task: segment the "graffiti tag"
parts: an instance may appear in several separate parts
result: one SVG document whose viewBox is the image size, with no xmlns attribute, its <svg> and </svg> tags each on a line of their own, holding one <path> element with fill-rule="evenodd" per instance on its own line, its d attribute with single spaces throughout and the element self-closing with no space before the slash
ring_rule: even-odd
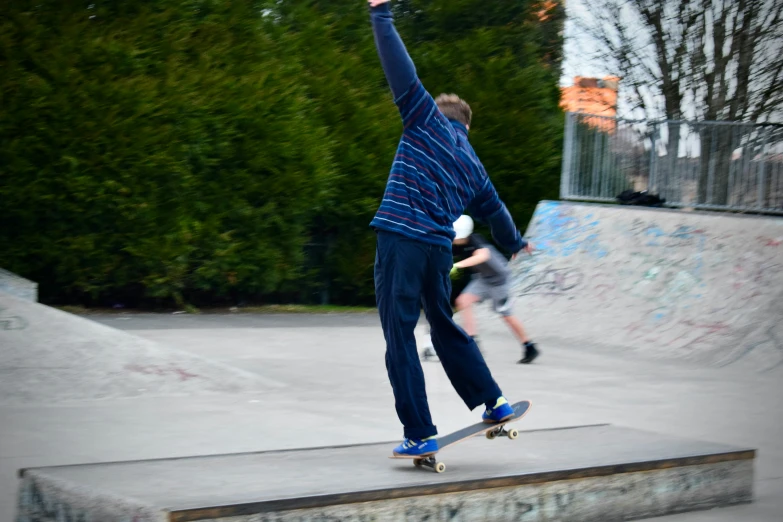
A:
<svg viewBox="0 0 783 522">
<path fill-rule="evenodd" d="M 562 295 L 581 285 L 584 279 L 584 274 L 581 269 L 575 268 L 548 268 L 538 272 L 529 273 L 523 276 L 519 283 L 520 290 L 517 296 L 534 295 Z"/>
</svg>

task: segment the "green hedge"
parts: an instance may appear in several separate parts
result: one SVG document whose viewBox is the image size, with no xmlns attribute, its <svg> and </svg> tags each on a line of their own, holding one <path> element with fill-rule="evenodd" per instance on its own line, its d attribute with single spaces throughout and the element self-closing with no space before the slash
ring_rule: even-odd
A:
<svg viewBox="0 0 783 522">
<path fill-rule="evenodd" d="M 380 200 L 401 127 L 375 53 L 364 1 L 260 2 L 230 0 L 94 2 L 37 0 L 2 3 L 0 18 L 0 265 L 40 283 L 41 300 L 60 303 L 148 305 L 160 302 L 198 303 L 330 300 L 348 304 L 372 303 L 374 238 L 367 226 Z M 475 115 L 471 140 L 521 227 L 539 199 L 556 197 L 563 121 L 557 105 L 562 7 L 543 23 L 535 16 L 540 7 L 529 1 L 516 2 L 513 12 L 473 1 L 400 1 L 395 5 L 400 29 L 429 90 L 458 92 L 472 103 Z"/>
</svg>

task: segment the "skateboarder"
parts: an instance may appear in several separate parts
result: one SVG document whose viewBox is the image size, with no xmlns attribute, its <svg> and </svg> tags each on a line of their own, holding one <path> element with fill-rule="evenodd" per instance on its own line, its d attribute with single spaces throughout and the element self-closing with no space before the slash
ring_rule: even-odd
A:
<svg viewBox="0 0 783 522">
<path fill-rule="evenodd" d="M 469 216 L 463 215 L 454 224 L 455 235 L 454 244 L 454 254 L 465 259 L 454 264 L 452 275 L 463 269 L 470 269 L 473 274 L 470 282 L 456 299 L 456 306 L 462 317 L 464 329 L 478 343 L 476 327 L 472 309 L 473 304 L 482 302 L 487 299 L 491 299 L 493 308 L 504 320 L 522 345 L 522 357 L 518 362 L 522 364 L 530 364 L 539 354 L 536 345 L 529 339 L 522 324 L 513 314 L 509 283 L 508 279 L 510 274 L 506 259 L 489 243 L 479 235 L 473 233 L 474 223 Z M 524 249 L 527 253 L 532 253 L 532 245 L 527 244 Z"/>
<path fill-rule="evenodd" d="M 441 95 L 434 100 L 417 77 L 415 68 L 394 26 L 388 0 L 369 0 L 374 39 L 383 69 L 402 118 L 403 130 L 380 207 L 371 223 L 377 234 L 375 269 L 376 298 L 387 347 L 386 365 L 395 399 L 395 409 L 404 428 L 404 441 L 393 450 L 396 455 L 427 455 L 437 451 L 436 428 L 432 421 L 428 405 L 423 374 L 416 347 L 414 332 L 422 304 L 431 328 L 434 347 L 453 386 L 469 409 L 486 405 L 482 418 L 487 422 L 498 422 L 513 416 L 513 411 L 492 376 L 474 341 L 453 321 L 450 303 L 450 271 L 452 267 L 453 222 L 469 207 L 472 214 L 489 222 L 494 237 L 503 248 L 515 254 L 526 245 L 468 140 L 468 132 L 472 114 L 468 104 L 455 95 Z"/>
</svg>

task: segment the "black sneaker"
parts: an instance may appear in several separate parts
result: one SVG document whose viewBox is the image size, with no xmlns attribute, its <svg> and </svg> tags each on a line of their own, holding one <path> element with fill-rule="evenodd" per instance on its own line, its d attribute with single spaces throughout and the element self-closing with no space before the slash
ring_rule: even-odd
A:
<svg viewBox="0 0 783 522">
<path fill-rule="evenodd" d="M 524 343 L 525 352 L 523 358 L 518 361 L 519 364 L 528 364 L 532 363 L 534 359 L 538 357 L 540 353 L 537 349 L 535 344 L 531 342 Z"/>
<path fill-rule="evenodd" d="M 425 361 L 427 361 L 433 358 L 437 358 L 437 355 L 431 347 L 428 347 L 421 351 L 421 359 Z"/>
</svg>

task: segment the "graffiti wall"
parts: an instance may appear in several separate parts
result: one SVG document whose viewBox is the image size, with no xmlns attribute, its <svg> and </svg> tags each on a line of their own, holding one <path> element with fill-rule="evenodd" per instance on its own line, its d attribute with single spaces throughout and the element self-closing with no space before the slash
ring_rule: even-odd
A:
<svg viewBox="0 0 783 522">
<path fill-rule="evenodd" d="M 783 219 L 667 210 L 543 201 L 539 204 L 526 234 L 537 248 L 532 258 L 524 255 L 512 264 L 514 272 L 513 286 L 518 315 L 530 325 L 535 335 L 554 335 L 605 344 L 626 346 L 727 364 L 754 351 L 762 351 L 766 366 L 778 364 L 783 358 L 783 339 L 779 324 L 783 317 Z"/>
</svg>

